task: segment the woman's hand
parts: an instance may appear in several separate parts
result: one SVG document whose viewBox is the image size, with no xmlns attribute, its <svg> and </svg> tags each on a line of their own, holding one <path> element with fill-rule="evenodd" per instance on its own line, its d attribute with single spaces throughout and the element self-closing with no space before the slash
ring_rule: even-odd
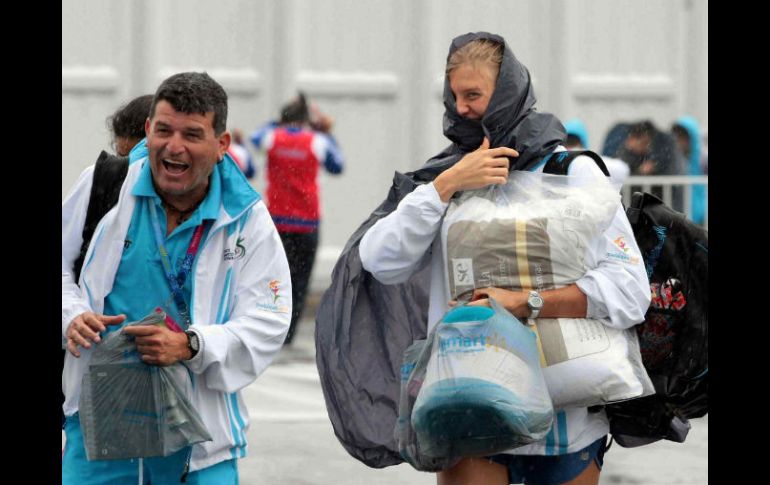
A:
<svg viewBox="0 0 770 485">
<path fill-rule="evenodd" d="M 476 150 L 467 154 L 453 166 L 440 174 L 433 183 L 442 201 L 447 203 L 456 191 L 482 188 L 494 184 L 501 185 L 507 182 L 509 163 L 508 157 L 519 157 L 519 152 L 507 147 L 489 148 L 489 140 L 485 137 L 481 146 Z"/>
<path fill-rule="evenodd" d="M 490 306 L 488 298 L 492 298 L 499 304 L 518 318 L 525 318 L 529 316 L 530 312 L 527 302 L 529 293 L 525 291 L 514 291 L 493 287 L 475 289 L 471 301 L 467 304 L 470 306 Z"/>
<path fill-rule="evenodd" d="M 514 291 L 493 287 L 474 289 L 471 301 L 467 303 L 467 306 L 485 306 L 490 307 L 489 298 L 495 299 L 499 304 L 505 308 L 515 316 L 521 318 L 526 318 L 530 311 L 527 305 L 528 292 L 524 291 Z M 455 300 L 451 300 L 448 305 L 453 308 L 459 303 Z"/>
</svg>

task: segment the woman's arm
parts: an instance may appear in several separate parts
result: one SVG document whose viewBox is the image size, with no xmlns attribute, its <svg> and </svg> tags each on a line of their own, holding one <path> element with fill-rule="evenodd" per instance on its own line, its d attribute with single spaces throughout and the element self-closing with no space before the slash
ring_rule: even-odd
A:
<svg viewBox="0 0 770 485">
<path fill-rule="evenodd" d="M 575 283 L 562 288 L 538 292 L 543 300 L 543 306 L 539 314 L 539 318 L 585 318 L 587 314 L 587 297 Z M 489 306 L 488 298 L 494 299 L 515 316 L 519 318 L 529 318 L 531 311 L 527 303 L 529 296 L 529 291 L 513 291 L 493 287 L 474 289 L 473 300 L 467 305 L 472 306 L 484 305 Z"/>
<path fill-rule="evenodd" d="M 608 319 L 613 327 L 625 329 L 643 321 L 650 302 L 650 287 L 643 258 L 640 252 L 629 223 L 622 207 L 618 207 L 615 217 L 610 225 L 591 247 L 586 261 L 591 269 L 575 283 L 588 296 L 587 317 Z"/>
<path fill-rule="evenodd" d="M 373 274 L 377 280 L 384 284 L 393 284 L 405 282 L 417 269 L 421 260 L 431 245 L 440 227 L 443 216 L 448 204 L 441 201 L 433 183 L 420 186 L 403 198 L 396 209 L 392 213 L 376 222 L 364 235 L 359 246 L 359 253 L 363 268 Z"/>
<path fill-rule="evenodd" d="M 643 321 L 650 302 L 650 286 L 643 258 L 636 241 L 630 224 L 622 206 L 618 204 L 615 214 L 610 224 L 592 244 L 587 254 L 586 262 L 590 270 L 582 277 L 576 281 L 577 286 L 587 297 L 587 317 L 601 319 L 611 326 L 622 329 L 629 328 Z M 590 170 L 596 177 L 598 170 L 594 162 L 588 157 L 581 156 L 575 159 L 570 168 L 570 174 L 585 176 Z"/>
</svg>

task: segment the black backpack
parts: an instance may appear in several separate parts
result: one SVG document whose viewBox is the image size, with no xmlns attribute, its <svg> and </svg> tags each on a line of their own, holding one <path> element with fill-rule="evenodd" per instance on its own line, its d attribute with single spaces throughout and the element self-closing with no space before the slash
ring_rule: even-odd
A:
<svg viewBox="0 0 770 485">
<path fill-rule="evenodd" d="M 663 439 L 683 443 L 690 428 L 689 419 L 701 417 L 708 413 L 708 232 L 664 204 L 659 198 L 647 193 L 635 192 L 627 214 L 644 260 L 651 286 L 652 301 L 644 322 L 636 327 L 643 361 L 657 393 L 647 397 L 606 406 L 611 432 L 616 442 L 625 447 L 635 447 Z"/>
<path fill-rule="evenodd" d="M 708 413 L 708 232 L 665 204 L 657 197 L 649 193 L 635 192 L 626 213 L 644 261 L 651 287 L 652 300 L 643 323 L 636 326 L 643 362 L 655 388 L 655 395 L 605 406 L 614 440 L 623 447 L 636 447 L 663 439 L 683 443 L 690 428 L 689 419 L 701 417 Z M 597 154 L 589 151 L 553 153 L 547 160 L 544 172 L 565 175 L 569 165 L 577 156 L 585 155 L 594 159 L 607 176 L 606 168 Z"/>
<path fill-rule="evenodd" d="M 128 171 L 128 157 L 122 157 L 111 155 L 102 150 L 96 162 L 93 177 L 93 182 L 90 194 L 85 224 L 82 233 L 83 240 L 78 258 L 74 261 L 74 281 L 78 281 L 88 247 L 97 225 L 104 216 L 117 202 L 122 185 Z M 62 426 L 64 426 L 65 419 L 62 408 L 65 397 L 62 392 L 60 407 L 62 415 Z M 67 350 L 63 349 L 61 355 L 61 369 L 63 373 L 64 362 Z"/>
<path fill-rule="evenodd" d="M 128 157 L 115 156 L 102 151 L 97 160 L 95 166 L 86 219 L 82 234 L 83 241 L 79 255 L 74 264 L 74 280 L 78 281 L 86 253 L 92 237 L 98 223 L 117 202 L 122 185 L 128 171 Z"/>
</svg>

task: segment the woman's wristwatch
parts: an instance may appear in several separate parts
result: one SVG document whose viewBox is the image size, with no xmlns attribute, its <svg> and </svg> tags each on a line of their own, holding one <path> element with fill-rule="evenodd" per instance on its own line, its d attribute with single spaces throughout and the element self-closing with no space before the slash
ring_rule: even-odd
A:
<svg viewBox="0 0 770 485">
<path fill-rule="evenodd" d="M 529 296 L 527 301 L 527 305 L 530 310 L 530 314 L 528 318 L 532 318 L 533 319 L 538 318 L 539 314 L 542 309 L 544 302 L 542 298 L 537 291 L 529 291 Z"/>
</svg>

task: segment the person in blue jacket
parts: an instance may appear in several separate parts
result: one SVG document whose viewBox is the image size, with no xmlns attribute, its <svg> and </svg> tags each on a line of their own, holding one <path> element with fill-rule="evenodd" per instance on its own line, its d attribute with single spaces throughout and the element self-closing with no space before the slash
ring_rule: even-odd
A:
<svg viewBox="0 0 770 485">
<path fill-rule="evenodd" d="M 567 133 L 567 139 L 564 146 L 569 150 L 589 150 L 589 142 L 587 129 L 582 121 L 576 117 L 565 122 L 564 126 Z M 617 184 L 622 185 L 630 172 L 629 166 L 621 160 L 605 155 L 602 158 L 610 174 L 611 179 Z"/>
<path fill-rule="evenodd" d="M 156 90 L 145 126 L 146 138 L 129 151 L 129 167 L 116 205 L 101 219 L 89 244 L 79 278 L 74 278 L 94 175 L 94 165 L 85 169 L 62 202 L 62 291 L 61 344 L 67 351 L 62 377 L 66 443 L 62 458 L 62 484 L 90 485 L 139 483 L 238 484 L 237 460 L 247 455 L 249 416 L 241 391 L 260 376 L 278 353 L 288 331 L 291 312 L 291 286 L 289 268 L 278 233 L 261 198 L 226 152 L 232 138 L 226 128 L 228 107 L 226 90 L 206 73 L 188 72 L 171 75 Z M 139 359 L 150 367 L 180 364 L 188 369 L 193 385 L 191 402 L 213 439 L 182 448 L 169 456 L 119 460 L 100 460 L 88 456 L 80 414 L 81 385 L 97 348 L 115 330 L 134 337 Z M 159 325 L 135 325 L 123 328 L 127 322 L 138 321 L 160 306 L 185 332 Z"/>
<path fill-rule="evenodd" d="M 682 116 L 673 125 L 671 130 L 676 140 L 676 144 L 680 154 L 686 159 L 685 168 L 686 175 L 704 175 L 701 163 L 701 133 L 699 125 L 696 119 L 691 116 Z M 707 209 L 707 201 L 706 186 L 702 185 L 693 185 L 690 200 L 690 213 L 692 221 L 698 224 L 704 224 L 706 219 Z"/>
</svg>

